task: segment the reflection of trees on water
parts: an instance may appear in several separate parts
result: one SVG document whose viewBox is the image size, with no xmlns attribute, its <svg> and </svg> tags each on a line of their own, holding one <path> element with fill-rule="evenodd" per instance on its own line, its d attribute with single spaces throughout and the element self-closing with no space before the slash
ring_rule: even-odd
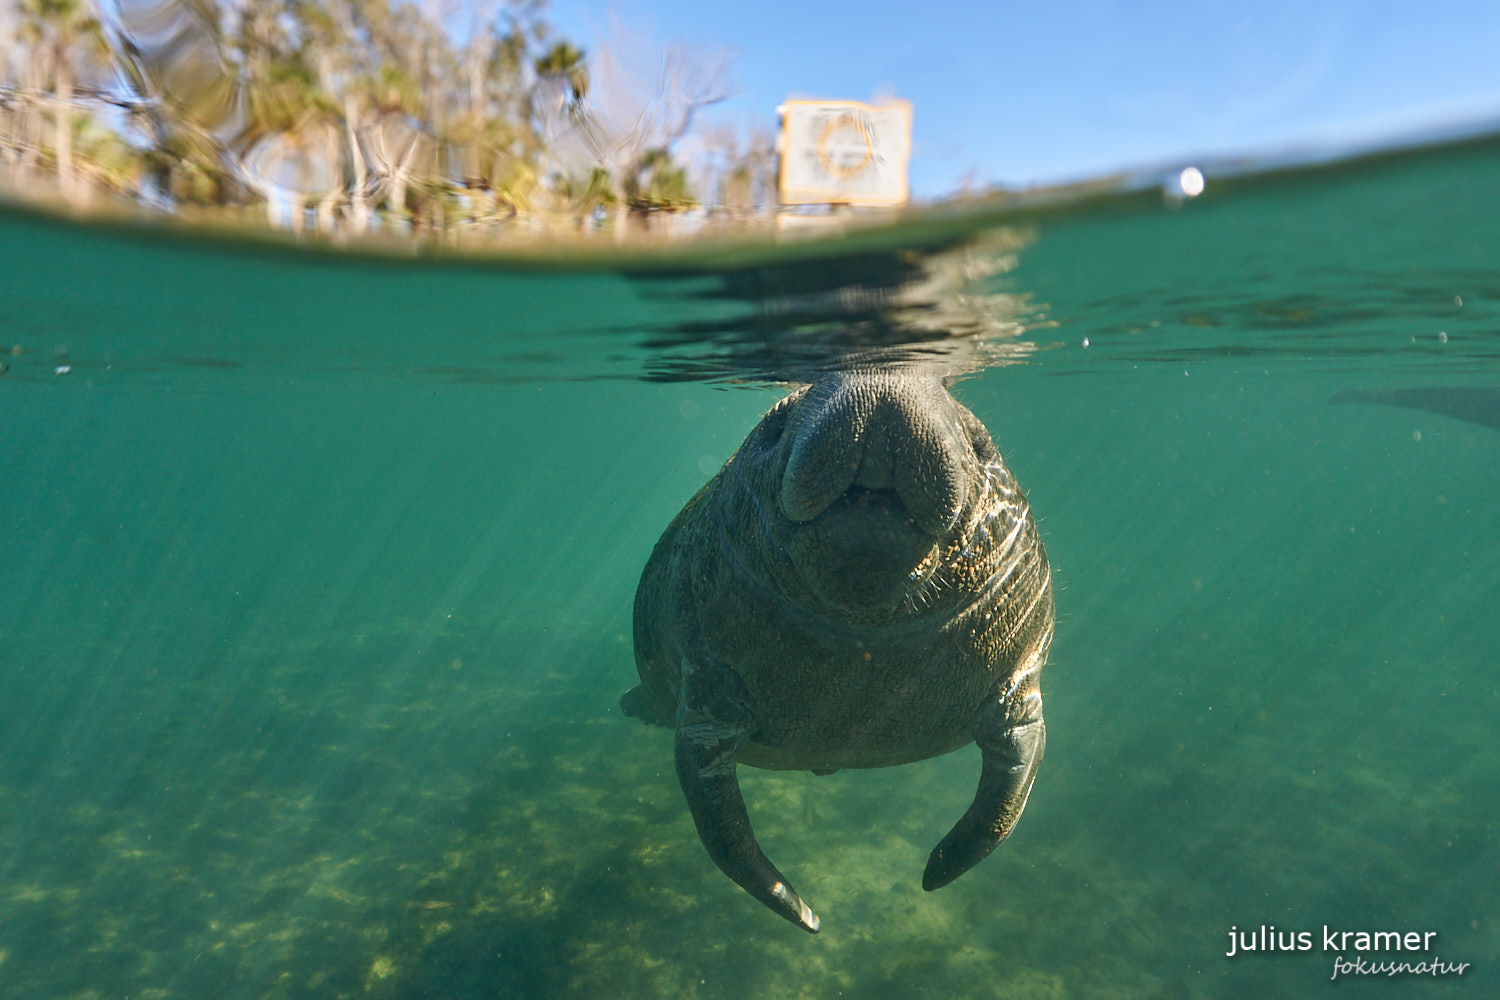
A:
<svg viewBox="0 0 1500 1000">
<path fill-rule="evenodd" d="M 601 229 L 641 231 L 703 203 L 733 202 L 708 217 L 743 217 L 769 205 L 772 161 L 764 135 L 744 147 L 735 131 L 692 133 L 686 164 L 679 143 L 693 131 L 693 112 L 723 99 L 727 60 L 676 47 L 657 57 L 654 78 L 633 89 L 618 71 L 619 45 L 602 49 L 598 72 L 584 51 L 554 35 L 537 0 L 481 0 L 461 19 L 433 1 L 421 5 L 380 0 L 101 0 L 0 0 L 0 183 L 19 193 L 54 192 L 68 203 L 87 205 L 113 196 L 184 213 L 262 213 L 273 224 L 343 236 L 376 231 L 446 235 Z"/>
</svg>

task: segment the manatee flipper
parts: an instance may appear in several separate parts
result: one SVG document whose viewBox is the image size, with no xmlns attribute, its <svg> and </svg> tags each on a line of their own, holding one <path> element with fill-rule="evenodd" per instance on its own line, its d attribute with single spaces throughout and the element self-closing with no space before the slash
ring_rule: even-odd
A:
<svg viewBox="0 0 1500 1000">
<path fill-rule="evenodd" d="M 626 692 L 620 699 L 620 707 L 624 715 L 650 725 L 673 728 L 672 722 L 663 719 L 649 691 L 642 684 L 637 684 Z"/>
<path fill-rule="evenodd" d="M 701 841 L 715 864 L 741 888 L 792 923 L 814 934 L 819 930 L 820 921 L 761 850 L 756 840 L 737 779 L 736 768 L 738 754 L 751 733 L 747 717 L 723 722 L 713 715 L 736 713 L 724 702 L 722 678 L 733 673 L 722 667 L 699 669 L 684 661 L 674 749 L 676 771 Z M 709 703 L 731 711 L 709 714 Z"/>
<path fill-rule="evenodd" d="M 1013 701 L 995 701 L 982 715 L 976 727 L 975 738 L 982 751 L 982 769 L 976 796 L 967 811 L 931 854 L 923 876 L 923 888 L 928 892 L 945 886 L 985 858 L 1012 831 L 1025 806 L 1045 747 L 1045 729 L 1039 693 L 1034 692 Z"/>
</svg>

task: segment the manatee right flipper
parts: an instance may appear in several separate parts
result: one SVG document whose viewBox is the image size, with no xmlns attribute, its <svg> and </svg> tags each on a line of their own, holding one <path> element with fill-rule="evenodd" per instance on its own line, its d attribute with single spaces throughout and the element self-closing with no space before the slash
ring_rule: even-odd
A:
<svg viewBox="0 0 1500 1000">
<path fill-rule="evenodd" d="M 998 700 L 987 709 L 976 726 L 976 740 L 982 751 L 982 768 L 978 789 L 970 808 L 933 851 L 923 874 L 923 890 L 932 891 L 945 886 L 981 861 L 1010 834 L 1023 811 L 1045 748 L 1045 729 L 1039 692 L 1034 691 L 1010 701 Z"/>
<path fill-rule="evenodd" d="M 740 887 L 793 924 L 816 934 L 821 922 L 760 849 L 752 828 L 736 776 L 737 757 L 750 733 L 750 721 L 724 700 L 724 675 L 728 674 L 739 688 L 738 679 L 725 667 L 712 665 L 702 670 L 684 660 L 674 750 L 676 771 L 701 841 L 715 864 Z M 742 716 L 728 721 L 714 716 Z"/>
</svg>

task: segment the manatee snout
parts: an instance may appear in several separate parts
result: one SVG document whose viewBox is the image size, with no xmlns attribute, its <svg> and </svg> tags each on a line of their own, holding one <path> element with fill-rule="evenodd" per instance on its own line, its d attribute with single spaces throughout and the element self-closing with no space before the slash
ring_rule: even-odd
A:
<svg viewBox="0 0 1500 1000">
<path fill-rule="evenodd" d="M 790 446 L 781 480 L 780 507 L 787 519 L 800 524 L 864 509 L 869 493 L 895 502 L 906 519 L 928 537 L 927 544 L 952 533 L 962 510 L 973 497 L 972 481 L 978 471 L 970 434 L 951 395 L 935 376 L 915 377 L 881 371 L 848 373 L 826 378 L 810 387 L 790 416 L 784 439 Z M 847 497 L 855 503 L 835 503 Z"/>
<path fill-rule="evenodd" d="M 856 486 L 836 499 L 821 515 L 798 528 L 787 541 L 787 550 L 809 584 L 829 603 L 849 609 L 875 609 L 892 607 L 903 603 L 919 575 L 917 568 L 930 559 L 936 544 L 932 535 L 918 525 L 893 490 L 866 490 Z"/>
<path fill-rule="evenodd" d="M 890 371 L 853 372 L 824 377 L 793 401 L 780 442 L 781 469 L 778 502 L 782 513 L 795 527 L 785 541 L 786 551 L 815 591 L 829 604 L 855 609 L 889 608 L 908 602 L 942 543 L 954 535 L 963 512 L 973 504 L 982 470 L 963 411 L 937 377 Z"/>
</svg>

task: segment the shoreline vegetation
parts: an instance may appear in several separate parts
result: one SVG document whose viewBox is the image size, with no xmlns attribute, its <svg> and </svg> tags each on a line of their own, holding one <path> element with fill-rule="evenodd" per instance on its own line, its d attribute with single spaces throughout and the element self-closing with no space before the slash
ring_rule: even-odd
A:
<svg viewBox="0 0 1500 1000">
<path fill-rule="evenodd" d="M 0 0 L 0 209 L 277 244 L 333 246 L 384 257 L 498 255 L 525 262 L 617 260 L 621 248 L 676 266 L 703 267 L 738 261 L 782 243 L 900 222 L 907 244 L 1076 208 L 1095 199 L 1139 198 L 1144 205 L 1180 205 L 1183 195 L 1171 186 L 1180 164 L 1018 189 L 977 184 L 929 203 L 892 211 L 805 206 L 786 219 L 777 192 L 779 166 L 772 116 L 731 123 L 701 114 L 730 97 L 730 54 L 634 37 L 628 24 L 614 23 L 609 40 L 590 53 L 560 37 L 546 19 L 545 0 L 477 0 L 460 14 L 431 0 Z M 1311 170 L 1418 155 L 1435 146 L 1496 143 L 1500 122 L 1492 120 L 1343 149 L 1224 159 L 1211 172 L 1214 191 Z"/>
<path fill-rule="evenodd" d="M 731 55 L 632 36 L 630 25 L 614 24 L 609 40 L 590 53 L 559 37 L 546 19 L 545 0 L 476 0 L 462 21 L 433 0 L 0 0 L 0 210 L 284 246 L 331 246 L 380 257 L 499 255 L 531 263 L 617 261 L 621 248 L 675 266 L 699 267 L 752 257 L 772 247 L 901 223 L 909 242 L 916 228 L 940 244 L 984 215 L 1120 192 L 1126 174 L 1016 191 L 979 185 L 902 210 L 779 205 L 775 119 L 709 120 L 701 113 L 730 97 Z"/>
<path fill-rule="evenodd" d="M 222 227 L 271 229 L 332 240 L 491 246 L 526 239 L 652 242 L 690 234 L 768 229 L 776 213 L 774 140 L 768 127 L 703 123 L 699 113 L 729 96 L 729 55 L 631 39 L 625 26 L 593 56 L 555 34 L 540 0 L 481 0 L 462 24 L 439 5 L 362 0 L 102 0 L 0 0 L 0 190 L 13 200 L 68 212 L 165 216 Z"/>
</svg>

